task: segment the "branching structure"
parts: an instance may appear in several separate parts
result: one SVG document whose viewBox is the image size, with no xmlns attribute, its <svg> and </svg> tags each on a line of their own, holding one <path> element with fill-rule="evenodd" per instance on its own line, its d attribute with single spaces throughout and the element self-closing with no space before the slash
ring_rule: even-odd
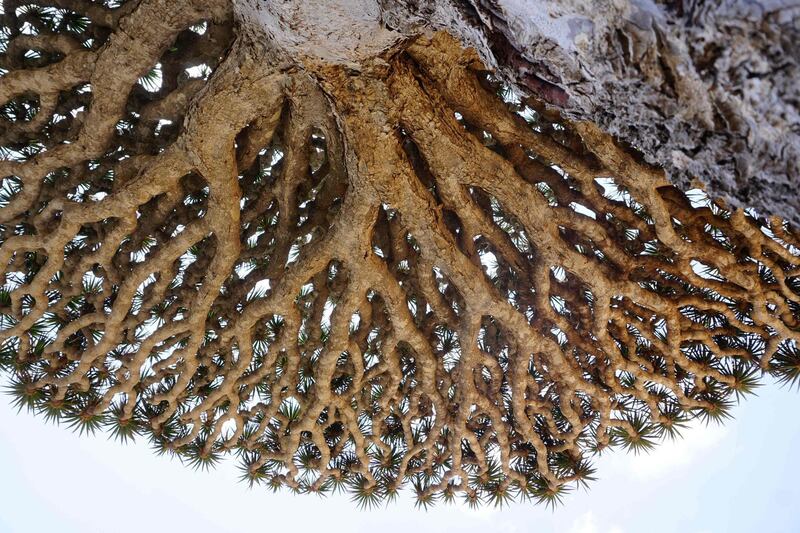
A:
<svg viewBox="0 0 800 533">
<path fill-rule="evenodd" d="M 378 502 L 410 484 L 423 505 L 461 493 L 471 503 L 524 496 L 555 503 L 568 488 L 593 478 L 588 456 L 611 445 L 646 451 L 659 437 L 675 435 L 690 418 L 723 419 L 737 396 L 752 391 L 764 371 L 792 383 L 800 373 L 800 233 L 784 222 L 718 206 L 700 191 L 682 192 L 590 123 L 568 124 L 534 100 L 517 96 L 446 32 L 399 39 L 387 30 L 367 45 L 317 53 L 311 40 L 277 38 L 255 1 L 233 8 L 220 0 L 93 2 L 86 0 L 3 1 L 2 153 L 0 356 L 18 403 L 86 432 L 105 426 L 122 441 L 144 434 L 157 448 L 204 468 L 234 451 L 248 480 L 317 494 L 347 486 L 364 505 Z"/>
</svg>

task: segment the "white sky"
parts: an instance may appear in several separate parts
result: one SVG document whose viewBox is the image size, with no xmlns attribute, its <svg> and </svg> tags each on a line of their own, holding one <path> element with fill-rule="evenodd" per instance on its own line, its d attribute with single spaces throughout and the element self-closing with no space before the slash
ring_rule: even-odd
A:
<svg viewBox="0 0 800 533">
<path fill-rule="evenodd" d="M 107 440 L 105 435 L 83 437 L 11 408 L 7 397 L 0 397 L 0 532 L 53 533 L 233 532 L 313 531 L 326 532 L 414 533 L 456 531 L 463 532 L 668 533 L 791 533 L 800 531 L 800 497 L 798 451 L 800 444 L 799 392 L 769 384 L 735 410 L 736 418 L 723 427 L 698 427 L 686 432 L 683 440 L 664 444 L 647 456 L 634 456 L 618 451 L 597 461 L 599 479 L 586 491 L 573 492 L 557 510 L 520 503 L 509 508 L 472 511 L 463 506 L 440 505 L 427 512 L 415 509 L 410 498 L 404 498 L 387 508 L 362 512 L 343 495 L 325 498 L 272 493 L 263 488 L 249 489 L 237 480 L 238 473 L 232 460 L 209 472 L 196 472 L 168 458 L 155 456 L 144 442 L 126 446 Z"/>
</svg>

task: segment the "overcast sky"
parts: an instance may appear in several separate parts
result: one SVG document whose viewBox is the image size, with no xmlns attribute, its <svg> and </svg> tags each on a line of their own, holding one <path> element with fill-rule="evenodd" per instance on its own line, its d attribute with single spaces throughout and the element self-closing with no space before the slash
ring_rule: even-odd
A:
<svg viewBox="0 0 800 533">
<path fill-rule="evenodd" d="M 446 532 L 671 533 L 792 533 L 800 531 L 800 465 L 797 460 L 800 449 L 800 393 L 770 384 L 735 409 L 736 418 L 723 427 L 695 427 L 676 443 L 666 443 L 647 456 L 634 456 L 618 451 L 597 461 L 599 479 L 586 491 L 573 492 L 556 511 L 527 503 L 501 509 L 489 508 L 473 511 L 463 506 L 438 506 L 427 512 L 415 509 L 409 496 L 380 510 L 361 511 L 344 496 L 320 497 L 274 494 L 262 488 L 251 490 L 237 480 L 238 472 L 231 460 L 210 472 L 196 472 L 173 460 L 153 455 L 144 441 L 126 446 L 107 440 L 105 435 L 82 437 L 24 412 L 17 414 L 5 396 L 0 397 L 0 532 L 38 533 L 253 532 L 295 531 L 392 533 Z"/>
</svg>

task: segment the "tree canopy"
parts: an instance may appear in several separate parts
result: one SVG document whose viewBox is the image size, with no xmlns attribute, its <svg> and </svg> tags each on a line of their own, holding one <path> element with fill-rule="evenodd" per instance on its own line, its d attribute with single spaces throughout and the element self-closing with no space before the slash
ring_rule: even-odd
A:
<svg viewBox="0 0 800 533">
<path fill-rule="evenodd" d="M 4 0 L 0 36 L 0 267 L 0 362 L 17 404 L 84 433 L 104 430 L 122 441 L 139 438 L 197 468 L 209 468 L 227 455 L 238 455 L 247 482 L 315 494 L 348 489 L 363 506 L 392 499 L 403 486 L 414 490 L 421 506 L 461 496 L 472 504 L 528 498 L 553 505 L 571 488 L 593 480 L 592 456 L 611 446 L 644 453 L 663 438 L 673 438 L 691 419 L 722 422 L 740 396 L 752 393 L 766 373 L 790 385 L 800 378 L 800 233 L 787 222 L 749 209 L 732 209 L 698 189 L 680 190 L 636 152 L 589 122 L 574 122 L 489 70 L 476 53 L 445 32 L 422 31 L 410 37 L 370 26 L 369 12 L 347 28 L 353 43 L 374 30 L 372 45 L 317 49 L 318 42 L 284 35 L 263 22 L 269 8 L 238 11 L 222 0 Z"/>
</svg>

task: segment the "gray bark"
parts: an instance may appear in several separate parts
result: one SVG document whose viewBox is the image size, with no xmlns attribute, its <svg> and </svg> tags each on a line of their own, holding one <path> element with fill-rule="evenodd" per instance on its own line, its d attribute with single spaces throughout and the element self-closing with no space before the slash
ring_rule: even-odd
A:
<svg viewBox="0 0 800 533">
<path fill-rule="evenodd" d="M 593 120 L 609 132 L 641 151 L 649 162 L 663 165 L 673 182 L 686 189 L 699 183 L 712 195 L 738 207 L 753 207 L 763 214 L 777 214 L 800 224 L 800 112 L 800 65 L 800 3 L 796 0 L 728 0 L 657 2 L 650 0 L 568 0 L 556 3 L 539 0 L 402 0 L 382 3 L 384 23 L 409 34 L 419 27 L 444 28 L 478 50 L 485 62 L 521 90 L 532 93 L 564 111 L 571 118 Z"/>
</svg>

